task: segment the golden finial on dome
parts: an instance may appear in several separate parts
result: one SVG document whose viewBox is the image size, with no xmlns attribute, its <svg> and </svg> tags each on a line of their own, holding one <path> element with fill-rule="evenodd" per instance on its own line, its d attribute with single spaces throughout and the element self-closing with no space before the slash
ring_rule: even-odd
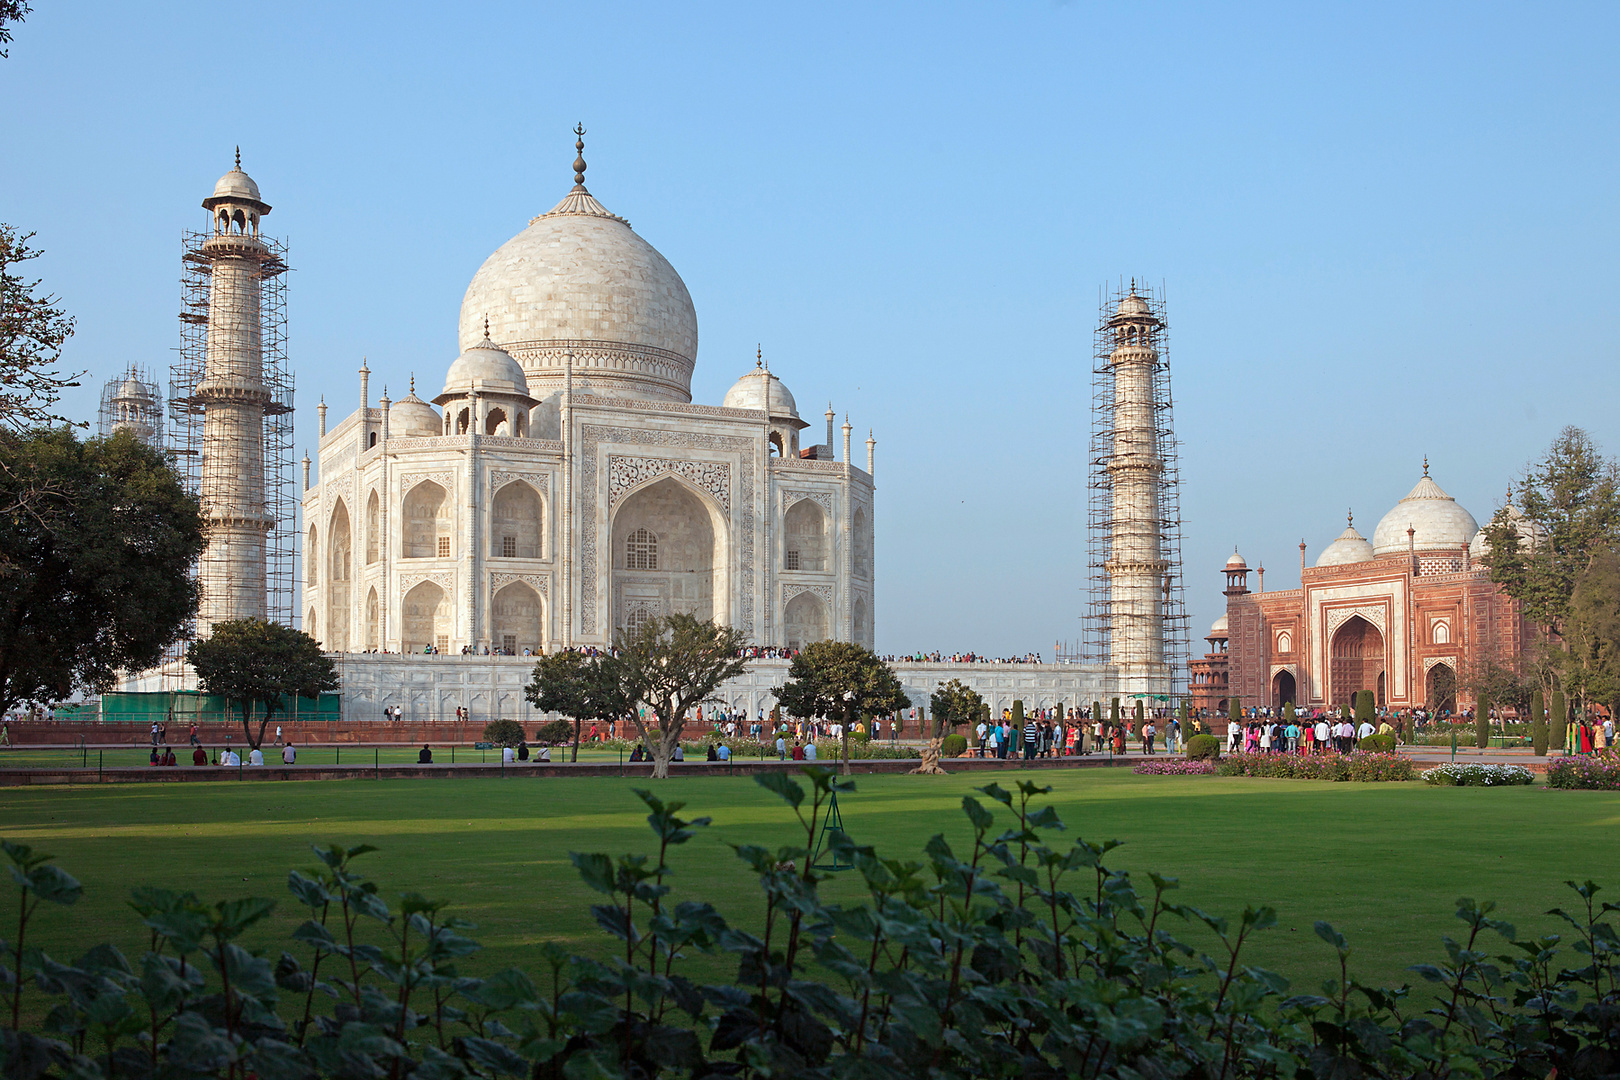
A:
<svg viewBox="0 0 1620 1080">
<path fill-rule="evenodd" d="M 577 123 L 574 132 L 576 136 L 576 159 L 573 165 L 575 176 L 576 187 L 583 188 L 584 174 L 588 166 L 583 158 L 583 136 L 586 132 L 581 123 Z"/>
<path fill-rule="evenodd" d="M 758 344 L 756 348 L 756 370 L 763 370 L 762 348 L 762 344 Z"/>
<path fill-rule="evenodd" d="M 238 172 L 241 170 L 240 159 L 240 148 L 238 144 L 235 149 L 235 168 Z"/>
<path fill-rule="evenodd" d="M 413 397 L 415 395 L 414 376 L 414 372 L 412 372 L 410 376 L 410 380 L 409 384 L 410 388 L 410 393 Z"/>
<path fill-rule="evenodd" d="M 484 334 L 485 340 L 490 340 L 489 320 L 486 312 L 484 316 Z"/>
<path fill-rule="evenodd" d="M 1347 509 L 1347 527 L 1353 528 L 1353 509 Z"/>
<path fill-rule="evenodd" d="M 1423 459 L 1423 473 L 1424 477 L 1429 477 L 1429 463 L 1426 453 Z"/>
</svg>

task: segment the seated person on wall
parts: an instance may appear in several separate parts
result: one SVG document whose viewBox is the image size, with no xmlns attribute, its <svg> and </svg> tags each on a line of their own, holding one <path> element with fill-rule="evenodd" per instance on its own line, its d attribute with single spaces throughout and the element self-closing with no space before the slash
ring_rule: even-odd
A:
<svg viewBox="0 0 1620 1080">
<path fill-rule="evenodd" d="M 730 748 L 722 741 L 716 749 L 717 760 L 724 762 L 730 762 L 732 755 Z"/>
<path fill-rule="evenodd" d="M 551 749 L 549 745 L 543 745 L 538 750 L 534 757 L 535 764 L 544 763 L 550 764 L 551 760 Z"/>
<path fill-rule="evenodd" d="M 289 742 L 283 747 L 282 756 L 283 763 L 289 765 L 294 764 L 296 760 L 296 751 L 293 745 Z"/>
<path fill-rule="evenodd" d="M 162 764 L 165 766 L 177 766 L 177 759 L 172 748 L 170 748 L 165 751 Z"/>
<path fill-rule="evenodd" d="M 810 761 L 817 761 L 817 750 L 815 742 L 811 741 L 806 743 L 804 747 L 803 760 Z"/>
<path fill-rule="evenodd" d="M 633 749 L 629 759 L 630 762 L 640 762 L 645 760 L 645 751 L 642 743 L 637 743 Z"/>
<path fill-rule="evenodd" d="M 708 745 L 706 756 L 706 760 L 712 762 L 720 760 L 715 744 L 712 743 Z"/>
<path fill-rule="evenodd" d="M 526 741 L 520 741 L 517 748 L 517 759 L 521 761 L 526 761 L 530 758 L 530 753 L 528 745 Z"/>
<path fill-rule="evenodd" d="M 201 745 L 197 745 L 193 751 L 192 758 L 194 766 L 202 766 L 208 764 L 208 755 Z"/>
<path fill-rule="evenodd" d="M 684 762 L 684 751 L 682 745 L 677 742 L 673 752 L 672 761 L 679 762 Z"/>
<path fill-rule="evenodd" d="M 161 758 L 157 747 L 154 744 L 150 751 L 149 760 L 149 765 L 153 766 L 157 766 L 161 764 Z"/>
<path fill-rule="evenodd" d="M 248 766 L 263 766 L 264 762 L 262 751 L 257 746 L 251 749 L 248 760 Z"/>
<path fill-rule="evenodd" d="M 433 755 L 429 745 L 425 743 L 419 752 L 418 759 L 418 764 L 429 764 L 433 763 Z"/>
<path fill-rule="evenodd" d="M 503 745 L 501 752 L 501 759 L 502 763 L 515 763 L 515 752 L 513 747 L 509 745 Z"/>
</svg>

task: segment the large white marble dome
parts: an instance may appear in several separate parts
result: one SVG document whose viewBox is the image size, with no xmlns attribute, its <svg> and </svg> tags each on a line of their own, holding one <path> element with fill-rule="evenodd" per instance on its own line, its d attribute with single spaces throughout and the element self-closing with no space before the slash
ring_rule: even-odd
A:
<svg viewBox="0 0 1620 1080">
<path fill-rule="evenodd" d="M 1479 532 L 1479 526 L 1473 516 L 1435 483 L 1425 470 L 1424 475 L 1407 495 L 1380 520 L 1372 539 L 1373 554 L 1379 557 L 1408 552 L 1407 528 L 1413 528 L 1412 548 L 1418 552 L 1436 551 L 1457 552 Z"/>
<path fill-rule="evenodd" d="M 691 401 L 690 381 L 698 346 L 697 318 L 691 297 L 680 275 L 656 249 L 597 201 L 583 185 L 584 160 L 575 161 L 576 184 L 563 200 L 490 255 L 474 276 L 461 305 L 458 343 L 465 352 L 484 338 L 486 316 L 491 340 L 511 354 L 529 374 L 533 395 L 542 398 L 561 387 L 565 351 L 572 349 L 575 391 L 641 399 Z"/>
</svg>

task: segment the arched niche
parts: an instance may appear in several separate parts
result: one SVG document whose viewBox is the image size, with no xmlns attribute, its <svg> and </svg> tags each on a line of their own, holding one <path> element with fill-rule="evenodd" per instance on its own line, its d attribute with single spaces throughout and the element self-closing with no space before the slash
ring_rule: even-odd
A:
<svg viewBox="0 0 1620 1080">
<path fill-rule="evenodd" d="M 340 498 L 334 507 L 328 532 L 328 550 L 326 644 L 328 651 L 347 652 L 350 647 L 348 633 L 351 617 L 351 587 L 352 534 L 349 514 L 345 503 Z"/>
<path fill-rule="evenodd" d="M 402 603 L 401 631 L 402 651 L 406 653 L 421 653 L 431 646 L 444 651 L 448 650 L 450 632 L 450 601 L 444 589 L 434 582 L 421 582 L 407 592 Z"/>
<path fill-rule="evenodd" d="M 822 572 L 829 569 L 826 514 L 813 499 L 801 499 L 792 505 L 784 516 L 784 555 L 783 570 Z"/>
<path fill-rule="evenodd" d="M 378 558 L 380 526 L 380 502 L 378 492 L 374 489 L 368 497 L 366 512 L 366 565 L 374 564 Z"/>
<path fill-rule="evenodd" d="M 829 614 L 825 601 L 818 595 L 812 592 L 801 592 L 788 602 L 784 614 L 787 643 L 790 648 L 801 650 L 809 644 L 829 638 Z"/>
<path fill-rule="evenodd" d="M 403 502 L 404 530 L 404 558 L 426 558 L 449 557 L 454 554 L 451 539 L 451 509 L 447 493 L 443 487 L 432 481 L 422 481 L 411 488 Z"/>
<path fill-rule="evenodd" d="M 857 643 L 870 647 L 872 637 L 869 624 L 869 611 L 867 603 L 864 597 L 856 597 L 852 608 L 853 624 L 853 640 Z"/>
<path fill-rule="evenodd" d="M 1297 702 L 1297 689 L 1295 677 L 1292 672 L 1285 669 L 1278 672 L 1272 681 L 1272 707 L 1280 712 L 1286 703 Z"/>
<path fill-rule="evenodd" d="M 485 418 L 485 427 L 484 434 L 494 436 L 507 436 L 513 434 L 512 426 L 510 422 L 505 408 L 496 406 L 489 409 Z"/>
<path fill-rule="evenodd" d="M 495 592 L 491 603 L 492 625 L 492 645 L 511 655 L 522 655 L 526 649 L 536 656 L 542 652 L 544 620 L 544 603 L 537 591 L 524 582 L 511 582 Z"/>
<path fill-rule="evenodd" d="M 1456 712 L 1457 704 L 1456 700 L 1457 678 L 1455 669 L 1445 663 L 1436 663 L 1427 672 L 1425 678 L 1425 705 L 1430 712 L 1437 715 L 1443 711 Z"/>
<path fill-rule="evenodd" d="M 540 494 L 525 481 L 512 481 L 500 488 L 493 499 L 490 539 L 492 557 L 507 558 L 540 559 L 544 557 L 544 505 Z"/>
<path fill-rule="evenodd" d="M 308 611 L 305 625 L 303 629 L 309 636 L 315 639 L 318 643 L 322 641 L 319 631 L 317 609 L 312 605 Z"/>
<path fill-rule="evenodd" d="M 672 475 L 642 486 L 623 499 L 615 512 L 611 527 L 610 600 L 614 629 L 624 629 L 640 618 L 679 612 L 722 623 L 729 622 L 729 536 L 726 518 L 713 498 Z"/>
<path fill-rule="evenodd" d="M 312 588 L 318 586 L 322 576 L 320 572 L 320 550 L 318 540 L 317 525 L 310 524 L 307 531 L 307 540 L 304 552 L 304 562 L 307 572 L 307 585 Z"/>
<path fill-rule="evenodd" d="M 869 519 L 864 508 L 857 508 L 852 519 L 853 562 L 855 575 L 869 579 L 872 575 L 872 539 Z"/>
<path fill-rule="evenodd" d="M 377 651 L 380 647 L 380 611 L 377 591 L 374 587 L 369 590 L 366 603 L 365 620 L 365 647 L 367 651 Z"/>
<path fill-rule="evenodd" d="M 1372 623 L 1358 615 L 1350 617 L 1333 635 L 1329 650 L 1329 683 L 1330 705 L 1353 704 L 1353 695 L 1360 690 L 1381 691 L 1383 673 L 1385 669 L 1385 645 L 1382 633 Z"/>
</svg>

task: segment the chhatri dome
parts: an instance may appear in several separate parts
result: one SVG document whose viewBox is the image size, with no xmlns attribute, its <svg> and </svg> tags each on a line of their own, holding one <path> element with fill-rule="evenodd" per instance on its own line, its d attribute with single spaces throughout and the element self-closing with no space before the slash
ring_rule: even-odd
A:
<svg viewBox="0 0 1620 1080">
<path fill-rule="evenodd" d="M 1514 505 L 1510 489 L 1501 512 L 1514 527 L 1522 548 L 1532 548 L 1546 538 L 1545 530 Z M 1490 543 L 1482 528 L 1470 543 L 1470 558 L 1476 561 L 1490 552 Z"/>
<path fill-rule="evenodd" d="M 726 394 L 722 403 L 724 407 L 762 410 L 772 419 L 786 419 L 797 422 L 798 427 L 808 427 L 807 423 L 800 419 L 793 397 L 779 378 L 770 371 L 759 354 L 756 358 L 756 368 L 739 379 Z"/>
<path fill-rule="evenodd" d="M 1370 561 L 1374 558 L 1374 547 L 1353 527 L 1353 514 L 1347 514 L 1347 528 L 1321 553 L 1314 566 L 1323 567 L 1347 565 Z"/>
<path fill-rule="evenodd" d="M 1444 551 L 1453 553 L 1473 539 L 1480 529 L 1472 515 L 1439 487 L 1429 476 L 1428 462 L 1425 457 L 1423 476 L 1410 492 L 1379 521 L 1372 540 L 1374 554 L 1379 557 L 1408 552 L 1407 528 L 1413 529 L 1412 548 L 1417 551 Z"/>
<path fill-rule="evenodd" d="M 391 434 L 403 437 L 434 437 L 442 434 L 440 416 L 434 408 L 415 394 L 414 376 L 411 376 L 409 395 L 391 404 L 388 415 Z"/>
<path fill-rule="evenodd" d="M 251 177 L 242 170 L 240 162 L 240 148 L 236 147 L 235 167 L 222 176 L 217 183 L 212 196 L 203 201 L 204 208 L 212 210 L 219 202 L 232 202 L 256 204 L 261 214 L 270 212 L 271 207 L 263 202 L 259 187 Z"/>
<path fill-rule="evenodd" d="M 492 340 L 512 355 L 530 376 L 534 396 L 543 398 L 563 387 L 566 353 L 571 351 L 575 391 L 644 400 L 691 401 L 690 382 L 698 345 L 697 321 L 691 295 L 674 267 L 622 218 L 609 212 L 584 186 L 583 127 L 576 127 L 575 187 L 550 211 L 537 217 L 485 261 L 467 289 L 461 306 L 459 340 L 464 352 L 478 345 L 487 327 Z"/>
</svg>

